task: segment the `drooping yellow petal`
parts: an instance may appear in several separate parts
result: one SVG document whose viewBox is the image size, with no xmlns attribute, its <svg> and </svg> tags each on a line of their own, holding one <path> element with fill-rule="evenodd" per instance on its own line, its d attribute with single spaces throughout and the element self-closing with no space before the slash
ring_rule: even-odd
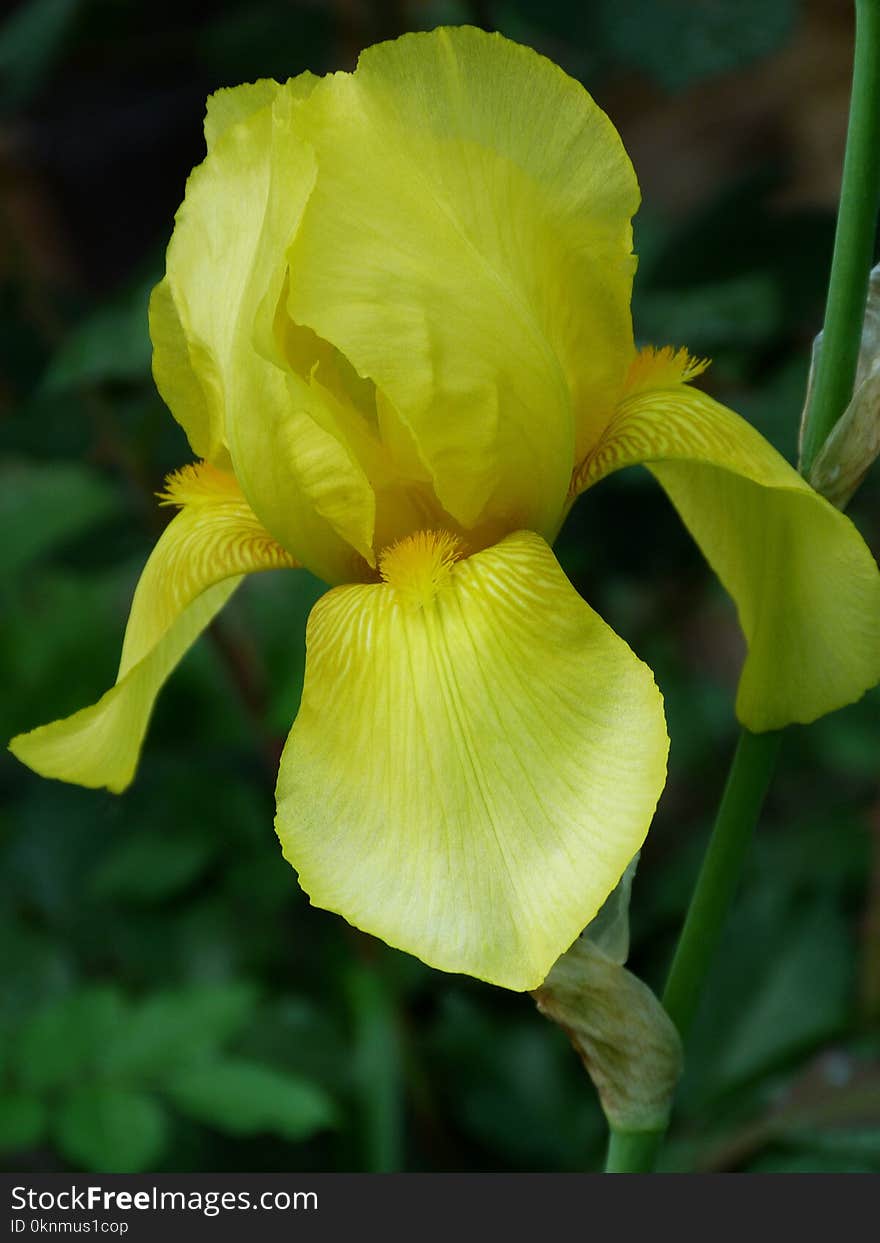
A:
<svg viewBox="0 0 880 1243">
<path fill-rule="evenodd" d="M 163 533 L 149 559 L 135 591 L 116 683 L 97 703 L 65 718 L 13 738 L 9 748 L 20 760 L 42 775 L 90 787 L 105 786 L 117 793 L 126 787 L 133 777 L 154 701 L 170 672 L 238 586 L 244 573 L 296 565 L 290 555 L 273 541 L 252 514 L 233 477 L 204 464 L 172 476 L 165 499 L 183 507 Z"/>
<path fill-rule="evenodd" d="M 316 604 L 308 625 L 305 691 L 279 772 L 277 829 L 286 855 L 314 904 L 339 912 L 352 923 L 444 970 L 467 973 L 513 989 L 535 988 L 603 902 L 645 837 L 664 780 L 667 743 L 661 700 L 650 672 L 574 591 L 542 538 L 521 531 L 468 558 L 456 560 L 461 547 L 447 533 L 420 533 L 382 557 L 383 584 L 339 587 Z"/>
<path fill-rule="evenodd" d="M 269 82 L 222 92 L 209 103 L 207 131 L 211 151 L 191 176 L 168 251 L 166 275 L 151 300 L 151 330 L 154 346 L 154 376 L 161 392 L 198 453 L 221 466 L 233 461 L 242 489 L 264 526 L 302 562 L 330 581 L 359 576 L 351 568 L 359 555 L 370 560 L 374 498 L 368 482 L 346 445 L 326 429 L 318 395 L 279 358 L 267 357 L 264 321 L 271 317 L 284 280 L 284 254 L 312 188 L 314 172 L 313 152 L 292 133 L 291 116 L 316 79 L 306 74 L 284 86 Z"/>
<path fill-rule="evenodd" d="M 288 306 L 291 317 L 340 349 L 360 374 L 372 378 L 411 429 L 442 506 L 468 528 L 482 515 L 556 535 L 576 445 L 586 448 L 614 407 L 632 351 L 629 299 L 632 273 L 630 218 L 639 201 L 635 177 L 618 135 L 581 86 L 540 55 L 497 36 L 465 27 L 409 36 L 365 50 L 354 75 L 336 74 L 318 83 L 296 115 L 296 129 L 317 153 L 317 179 L 291 249 Z"/>
<path fill-rule="evenodd" d="M 748 649 L 737 698 L 739 720 L 754 732 L 775 729 L 794 722 L 805 723 L 853 701 L 880 680 L 880 574 L 874 559 L 852 522 L 819 496 L 747 422 L 703 393 L 673 382 L 667 389 L 638 385 L 634 394 L 624 400 L 604 436 L 576 474 L 574 485 L 579 492 L 613 470 L 639 462 L 647 464 L 672 500 L 715 572 L 735 601 Z"/>
</svg>

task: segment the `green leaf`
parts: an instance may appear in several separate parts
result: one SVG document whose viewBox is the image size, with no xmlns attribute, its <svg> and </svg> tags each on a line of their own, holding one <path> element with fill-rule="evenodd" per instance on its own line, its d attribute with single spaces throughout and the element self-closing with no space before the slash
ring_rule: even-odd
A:
<svg viewBox="0 0 880 1243">
<path fill-rule="evenodd" d="M 828 1037 L 844 1024 L 848 1015 L 855 954 L 851 939 L 838 911 L 823 902 L 799 918 L 791 918 L 780 940 L 767 948 L 765 962 L 755 964 L 752 991 L 737 1022 L 729 1029 L 726 1044 L 717 1051 L 718 1063 L 716 1073 L 721 1081 L 732 1082 L 751 1074 L 800 1048 L 808 1048 Z"/>
<path fill-rule="evenodd" d="M 89 887 L 93 897 L 149 903 L 169 897 L 189 884 L 200 874 L 215 852 L 214 843 L 206 837 L 184 836 L 160 834 L 133 836 L 123 841 L 107 856 L 91 876 Z"/>
<path fill-rule="evenodd" d="M 456 1083 L 457 1091 L 446 1093 L 439 1104 L 459 1135 L 468 1136 L 480 1152 L 489 1152 L 503 1167 L 525 1170 L 583 1170 L 592 1152 L 597 1162 L 607 1138 L 607 1127 L 595 1097 L 584 1082 L 583 1071 L 564 1034 L 548 1025 L 536 1011 L 521 1010 L 522 998 L 514 994 L 500 995 L 491 1008 L 466 986 L 452 986 L 441 996 L 426 1052 L 435 1083 Z"/>
<path fill-rule="evenodd" d="M 0 1098 L 0 1150 L 13 1151 L 34 1147 L 41 1141 L 45 1133 L 47 1117 L 46 1108 L 42 1101 L 32 1096 L 18 1092 L 4 1092 Z"/>
<path fill-rule="evenodd" d="M 25 922 L 12 916 L 12 900 L 5 895 L 0 906 L 7 908 L 0 922 L 0 943 L 3 947 L 3 987 L 0 991 L 0 1023 L 5 1031 L 19 1025 L 23 1016 L 33 1010 L 35 1006 L 48 1004 L 49 999 L 65 995 L 71 987 L 74 974 L 73 957 L 68 946 L 59 944 L 58 939 L 42 931 L 36 931 Z M 2 1066 L 4 1070 L 11 1055 L 4 1040 Z"/>
<path fill-rule="evenodd" d="M 335 1124 L 336 1112 L 332 1101 L 323 1090 L 308 1080 L 248 1060 L 223 1060 L 174 1076 L 165 1085 L 165 1091 L 181 1111 L 208 1125 L 233 1134 L 242 1135 L 270 1132 L 292 1141 L 305 1139 L 317 1131 Z"/>
<path fill-rule="evenodd" d="M 0 547 L 0 578 L 9 577 L 89 531 L 119 510 L 119 498 L 110 484 L 96 471 L 82 464 L 65 461 L 38 463 L 23 461 L 7 461 L 0 468 L 0 528 L 4 532 Z"/>
<path fill-rule="evenodd" d="M 679 1096 L 679 1109 L 690 1117 L 735 1088 L 741 1092 L 744 1083 L 818 1047 L 844 1029 L 851 1011 L 856 958 L 852 935 L 838 901 L 827 890 L 808 901 L 797 901 L 787 887 L 804 881 L 793 868 L 773 867 L 772 856 L 765 852 L 764 866 L 755 870 L 731 918 L 705 991 L 703 1002 L 688 1043 L 689 1054 Z M 802 840 L 802 852 L 809 853 L 810 837 Z"/>
<path fill-rule="evenodd" d="M 135 1173 L 154 1168 L 163 1151 L 166 1142 L 167 1118 L 161 1107 L 151 1098 L 140 1093 L 104 1086 L 83 1086 L 72 1089 L 63 1100 L 54 1119 L 54 1135 L 61 1152 L 77 1168 L 108 1173 Z"/>
<path fill-rule="evenodd" d="M 145 380 L 150 374 L 152 348 L 148 328 L 148 303 L 151 290 L 156 281 L 152 278 L 125 292 L 114 302 L 93 313 L 64 342 L 55 355 L 44 377 L 43 392 L 58 395 L 80 385 L 112 381 Z"/>
<path fill-rule="evenodd" d="M 118 1030 L 124 1014 L 123 1002 L 116 990 L 109 987 L 96 987 L 71 996 L 44 1008 L 25 1023 L 19 1034 L 17 1057 L 14 1062 L 21 1085 L 34 1092 L 46 1091 L 77 1081 L 82 1075 L 99 1073 L 103 1064 L 105 1048 Z"/>
<path fill-rule="evenodd" d="M 155 994 L 136 1005 L 108 1043 L 105 1050 L 104 1067 L 107 1075 L 150 1077 L 173 1071 L 181 1066 L 213 1058 L 221 1047 L 241 1031 L 252 1016 L 255 999 L 253 988 L 242 984 L 225 984 L 213 986 L 198 986 Z"/>
<path fill-rule="evenodd" d="M 61 716 L 94 701 L 113 680 L 119 657 L 119 644 L 137 575 L 144 565 L 142 560 L 87 573 L 49 565 L 27 575 L 26 592 L 20 575 L 21 590 L 6 593 L 0 613 L 0 682 L 9 687 L 9 698 L 18 701 L 18 711 L 29 710 L 20 727 L 29 728 L 47 718 L 40 713 L 53 710 Z M 4 726 L 13 714 L 4 697 L 0 702 L 0 712 Z"/>
</svg>

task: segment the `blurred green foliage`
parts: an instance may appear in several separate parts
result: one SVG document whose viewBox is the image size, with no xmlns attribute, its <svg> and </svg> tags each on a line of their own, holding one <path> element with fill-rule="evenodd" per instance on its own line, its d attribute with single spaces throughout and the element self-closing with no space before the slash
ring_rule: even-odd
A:
<svg viewBox="0 0 880 1243">
<path fill-rule="evenodd" d="M 30 1170 L 587 1169 L 600 1166 L 605 1129 L 591 1090 L 563 1036 L 538 1015 L 529 999 L 433 972 L 308 906 L 272 835 L 274 767 L 302 688 L 305 617 L 323 588 L 304 573 L 256 576 L 185 661 L 160 698 L 137 781 L 124 798 L 47 783 L 0 755 L 0 1147 L 9 1168 Z M 444 21 L 480 21 L 537 46 L 580 75 L 628 136 L 654 111 L 692 105 L 690 90 L 738 90 L 739 73 L 774 75 L 776 63 L 840 6 L 764 0 L 762 5 L 639 0 L 588 5 L 565 2 L 335 4 L 225 1 L 190 6 L 99 0 L 25 0 L 0 27 L 0 452 L 0 730 L 4 737 L 92 702 L 112 681 L 131 590 L 163 519 L 151 495 L 190 454 L 150 383 L 145 307 L 189 168 L 201 158 L 199 127 L 206 92 L 250 77 L 351 66 L 358 48 L 378 38 Z M 859 704 L 789 738 L 752 861 L 695 1029 L 666 1163 L 669 1169 L 880 1170 L 880 695 Z M 651 141 L 663 144 L 636 227 L 641 262 L 634 308 L 638 336 L 714 356 L 710 390 L 749 417 L 792 458 L 811 336 L 819 324 L 833 222 L 829 206 L 792 197 L 784 117 L 769 117 L 779 141 L 737 147 L 723 173 L 684 204 L 649 192 L 689 177 L 681 111 Z M 678 930 L 735 736 L 731 703 L 741 649 L 732 611 L 648 475 L 629 470 L 587 495 L 573 513 L 557 549 L 582 593 L 654 668 L 666 697 L 672 743 L 671 776 L 634 885 L 632 969 L 658 986 Z M 869 478 L 853 513 L 875 550 L 880 547 L 880 487 Z M 797 110 L 805 83 L 792 81 L 789 107 Z"/>
</svg>

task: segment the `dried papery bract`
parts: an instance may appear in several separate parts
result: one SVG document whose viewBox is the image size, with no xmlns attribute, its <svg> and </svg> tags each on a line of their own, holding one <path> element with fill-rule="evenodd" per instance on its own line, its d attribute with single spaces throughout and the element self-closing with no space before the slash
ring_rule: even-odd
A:
<svg viewBox="0 0 880 1243">
<path fill-rule="evenodd" d="M 609 1124 L 620 1132 L 646 1132 L 665 1127 L 682 1066 L 681 1044 L 677 1031 L 652 990 L 623 966 L 628 953 L 628 911 L 635 860 L 594 921 L 554 966 L 545 981 L 533 994 L 539 1010 L 566 1032 L 594 1084 Z"/>
</svg>

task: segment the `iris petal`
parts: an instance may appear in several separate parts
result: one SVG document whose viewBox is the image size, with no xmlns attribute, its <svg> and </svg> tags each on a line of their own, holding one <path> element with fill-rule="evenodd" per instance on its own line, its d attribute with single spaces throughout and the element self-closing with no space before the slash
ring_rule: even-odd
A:
<svg viewBox="0 0 880 1243">
<path fill-rule="evenodd" d="M 454 539 L 424 539 L 422 562 L 417 547 L 402 546 L 383 562 L 385 584 L 339 587 L 317 603 L 308 624 L 306 676 L 302 704 L 284 752 L 279 775 L 277 828 L 285 852 L 314 904 L 339 912 L 352 923 L 446 971 L 464 972 L 519 991 L 535 987 L 602 904 L 645 837 L 665 776 L 667 741 L 661 700 L 650 672 L 574 591 L 543 539 L 522 531 L 464 560 L 454 561 Z"/>
<path fill-rule="evenodd" d="M 159 539 L 140 578 L 132 603 L 116 684 L 97 703 L 70 716 L 13 738 L 9 750 L 39 774 L 93 788 L 103 786 L 120 793 L 132 780 L 155 699 L 169 674 L 238 586 L 244 573 L 296 565 L 292 558 L 267 535 L 246 504 L 233 477 L 204 465 L 172 479 L 173 499 L 184 506 Z"/>
<path fill-rule="evenodd" d="M 614 407 L 632 351 L 629 298 L 633 269 L 630 218 L 639 201 L 635 176 L 615 129 L 580 85 L 533 51 L 472 28 L 409 35 L 364 51 L 354 75 L 337 74 L 320 81 L 296 114 L 296 130 L 316 150 L 317 180 L 290 251 L 290 316 L 337 346 L 360 373 L 371 377 L 409 426 L 443 508 L 463 527 L 504 515 L 509 531 L 518 525 L 555 536 L 577 444 L 585 448 Z"/>
<path fill-rule="evenodd" d="M 246 497 L 265 527 L 301 562 L 331 582 L 360 577 L 363 560 L 371 560 L 374 495 L 350 448 L 328 429 L 320 394 L 272 354 L 271 323 L 285 277 L 283 257 L 314 183 L 313 153 L 292 132 L 292 115 L 316 80 L 305 74 L 285 85 L 267 82 L 221 92 L 209 102 L 206 130 L 211 146 L 206 160 L 192 173 L 168 251 L 166 276 L 153 294 L 150 310 L 154 376 L 160 391 L 198 454 L 222 466 L 233 465 Z"/>
<path fill-rule="evenodd" d="M 638 462 L 647 464 L 673 502 L 718 577 L 734 599 L 748 648 L 737 697 L 737 714 L 744 725 L 758 732 L 809 721 L 855 700 L 880 680 L 880 572 L 874 559 L 852 522 L 814 491 L 749 424 L 705 394 L 682 385 L 652 389 L 643 383 L 640 390 L 623 402 L 601 440 L 575 477 L 580 491 L 611 471 Z"/>
<path fill-rule="evenodd" d="M 168 250 L 166 276 L 153 293 L 150 309 L 150 325 L 154 348 L 153 371 L 161 395 L 185 431 L 196 456 L 216 462 L 226 449 L 226 387 L 243 288 L 251 267 L 265 202 L 266 150 L 236 139 L 235 132 L 240 126 L 246 133 L 260 115 L 269 113 L 271 101 L 281 89 L 276 82 L 266 81 L 246 87 L 223 91 L 209 101 L 206 134 L 209 146 L 209 157 L 191 173 Z"/>
</svg>

